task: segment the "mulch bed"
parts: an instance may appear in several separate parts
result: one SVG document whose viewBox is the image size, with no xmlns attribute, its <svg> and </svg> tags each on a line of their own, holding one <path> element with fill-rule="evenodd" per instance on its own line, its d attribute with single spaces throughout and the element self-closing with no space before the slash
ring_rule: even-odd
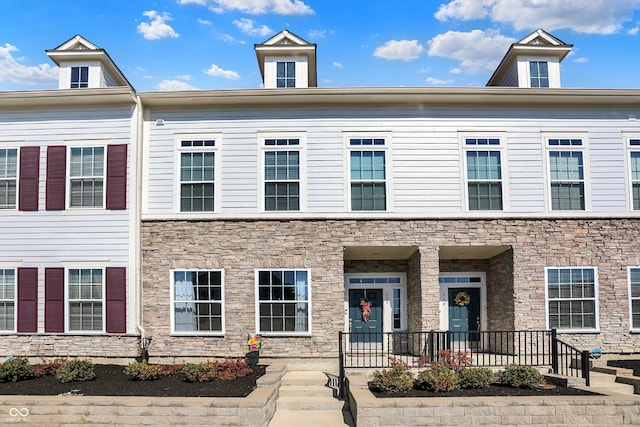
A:
<svg viewBox="0 0 640 427">
<path fill-rule="evenodd" d="M 48 376 L 16 382 L 0 383 L 0 395 L 59 395 L 63 394 L 93 396 L 138 396 L 161 397 L 245 397 L 256 388 L 256 380 L 265 373 L 266 366 L 260 365 L 254 366 L 252 374 L 232 380 L 218 380 L 202 383 L 190 383 L 183 380 L 182 374 L 163 376 L 159 379 L 150 381 L 138 381 L 130 380 L 123 372 L 125 367 L 120 365 L 101 365 L 97 364 L 93 366 L 97 377 L 94 381 L 66 383 L 60 383 L 54 376 Z"/>
<path fill-rule="evenodd" d="M 375 397 L 380 398 L 415 397 L 456 397 L 511 396 L 592 396 L 600 394 L 568 387 L 557 386 L 554 388 L 542 388 L 528 389 L 518 388 L 496 385 L 492 385 L 486 388 L 474 389 L 460 389 L 449 392 L 433 392 L 414 389 L 404 393 L 382 393 L 371 390 Z"/>
</svg>

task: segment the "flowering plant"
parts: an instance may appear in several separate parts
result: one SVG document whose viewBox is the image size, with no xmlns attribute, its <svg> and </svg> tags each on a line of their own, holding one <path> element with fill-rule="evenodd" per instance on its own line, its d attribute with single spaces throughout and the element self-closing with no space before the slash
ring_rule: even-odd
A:
<svg viewBox="0 0 640 427">
<path fill-rule="evenodd" d="M 249 351 L 261 351 L 262 343 L 262 336 L 259 334 L 248 334 L 247 341 Z"/>
<path fill-rule="evenodd" d="M 367 322 L 371 313 L 371 304 L 367 299 L 363 298 L 362 297 L 360 301 L 362 320 L 365 322 Z"/>
</svg>

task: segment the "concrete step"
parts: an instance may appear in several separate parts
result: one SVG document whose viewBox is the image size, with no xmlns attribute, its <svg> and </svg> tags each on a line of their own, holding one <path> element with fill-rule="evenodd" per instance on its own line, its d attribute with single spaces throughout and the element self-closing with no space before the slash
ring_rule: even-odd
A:
<svg viewBox="0 0 640 427">
<path fill-rule="evenodd" d="M 285 373 L 281 380 L 281 385 L 290 386 L 300 385 L 301 386 L 324 386 L 329 382 L 328 376 L 324 372 L 314 371 L 291 371 Z"/>
<path fill-rule="evenodd" d="M 331 427 L 352 426 L 353 424 L 351 417 L 348 411 L 344 411 L 302 410 L 291 410 L 289 411 L 277 411 L 269 424 L 269 427 Z"/>
<path fill-rule="evenodd" d="M 616 375 L 608 374 L 600 372 L 590 372 L 590 390 L 607 394 L 608 393 L 624 394 L 633 395 L 634 393 L 634 385 L 617 382 L 617 378 Z"/>
<path fill-rule="evenodd" d="M 308 411 L 312 410 L 333 411 L 340 411 L 344 405 L 344 402 L 332 397 L 299 396 L 288 396 L 282 397 L 282 396 L 277 399 L 276 406 L 277 410 L 276 413 L 282 411 L 292 411 L 303 410 Z"/>
<path fill-rule="evenodd" d="M 298 396 L 303 397 L 334 397 L 334 390 L 326 386 L 320 385 L 281 385 L 279 389 L 279 397 L 294 397 Z"/>
</svg>

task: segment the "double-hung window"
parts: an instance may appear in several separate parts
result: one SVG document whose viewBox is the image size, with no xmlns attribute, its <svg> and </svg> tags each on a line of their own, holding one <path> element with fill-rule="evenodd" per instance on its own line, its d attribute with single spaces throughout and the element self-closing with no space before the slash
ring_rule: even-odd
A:
<svg viewBox="0 0 640 427">
<path fill-rule="evenodd" d="M 585 181 L 583 139 L 549 139 L 547 144 L 549 159 L 550 193 L 552 210 L 585 210 Z"/>
<path fill-rule="evenodd" d="M 596 268 L 590 267 L 572 267 L 570 268 L 546 268 L 548 315 L 548 327 L 560 330 L 598 330 L 598 309 Z"/>
<path fill-rule="evenodd" d="M 503 205 L 502 165 L 501 161 L 500 140 L 496 138 L 465 138 L 466 172 L 467 184 L 468 206 L 468 210 L 503 210 Z"/>
<path fill-rule="evenodd" d="M 256 281 L 258 300 L 258 331 L 264 333 L 307 334 L 311 332 L 310 311 L 310 272 L 306 270 L 297 270 L 280 269 L 276 270 L 256 270 Z"/>
<path fill-rule="evenodd" d="M 12 209 L 16 208 L 17 168 L 17 149 L 0 149 L 0 209 Z"/>
<path fill-rule="evenodd" d="M 640 210 L 640 139 L 629 139 L 629 157 L 630 167 L 631 189 L 631 195 L 633 210 Z"/>
<path fill-rule="evenodd" d="M 349 138 L 348 144 L 350 164 L 350 185 L 351 211 L 383 211 L 387 209 L 387 177 L 386 154 L 386 140 L 382 138 Z"/>
<path fill-rule="evenodd" d="M 87 88 L 89 80 L 88 73 L 89 75 L 89 67 L 85 66 L 81 66 L 77 67 L 71 67 L 71 75 L 70 88 Z"/>
<path fill-rule="evenodd" d="M 545 61 L 529 61 L 530 81 L 530 87 L 535 88 L 549 87 L 549 78 L 548 63 Z"/>
<path fill-rule="evenodd" d="M 70 150 L 70 167 L 69 171 L 70 187 L 70 207 L 104 207 L 105 159 L 105 147 L 72 147 Z"/>
<path fill-rule="evenodd" d="M 83 332 L 92 331 L 100 332 L 105 330 L 104 291 L 104 268 L 69 268 L 67 272 L 68 327 L 69 332 L 81 331 Z"/>
<path fill-rule="evenodd" d="M 264 139 L 264 207 L 265 211 L 299 211 L 300 207 L 300 153 L 299 149 L 300 143 L 300 138 L 292 138 L 288 139 L 283 138 L 279 139 Z"/>
<path fill-rule="evenodd" d="M 628 267 L 629 289 L 630 322 L 631 329 L 636 331 L 640 330 L 640 267 Z"/>
<path fill-rule="evenodd" d="M 180 165 L 179 187 L 180 189 L 180 212 L 214 212 L 215 190 L 215 140 L 211 139 L 181 140 L 179 149 Z"/>
<path fill-rule="evenodd" d="M 224 300 L 223 284 L 224 278 L 222 270 L 174 270 L 172 274 L 172 306 L 172 332 L 180 334 L 211 333 L 224 333 L 224 326 L 223 308 Z"/>
<path fill-rule="evenodd" d="M 16 278 L 16 269 L 0 269 L 0 331 L 14 331 L 16 327 Z"/>
<path fill-rule="evenodd" d="M 276 88 L 292 88 L 296 87 L 296 62 L 292 61 L 280 61 L 276 63 Z"/>
</svg>

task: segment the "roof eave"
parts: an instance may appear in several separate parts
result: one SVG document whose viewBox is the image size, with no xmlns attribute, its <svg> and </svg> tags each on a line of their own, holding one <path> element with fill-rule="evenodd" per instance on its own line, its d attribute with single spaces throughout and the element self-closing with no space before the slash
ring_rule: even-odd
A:
<svg viewBox="0 0 640 427">
<path fill-rule="evenodd" d="M 97 106 L 123 104 L 136 104 L 136 92 L 127 87 L 111 87 L 107 88 L 87 89 L 59 89 L 24 91 L 0 91 L 0 109 L 9 108 L 57 107 L 70 106 L 88 106 L 93 105 Z"/>
</svg>

